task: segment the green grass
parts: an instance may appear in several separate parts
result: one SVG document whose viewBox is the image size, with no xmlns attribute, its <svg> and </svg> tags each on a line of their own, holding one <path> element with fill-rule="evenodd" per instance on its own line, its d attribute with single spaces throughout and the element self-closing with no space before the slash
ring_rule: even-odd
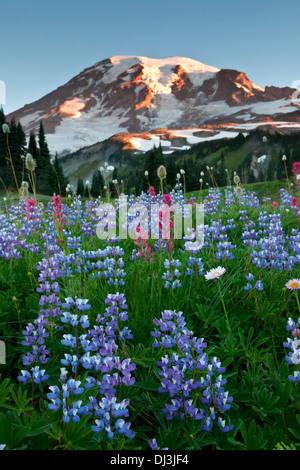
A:
<svg viewBox="0 0 300 470">
<path fill-rule="evenodd" d="M 269 197 L 273 200 L 279 202 L 279 189 L 287 189 L 287 183 L 284 179 L 279 181 L 267 181 L 267 183 L 263 182 L 254 183 L 248 184 L 242 184 L 240 185 L 244 190 L 249 191 L 254 191 L 261 201 L 265 197 Z M 187 198 L 191 197 L 192 195 L 199 199 L 200 194 L 200 190 L 198 191 L 193 191 L 186 193 Z M 203 188 L 202 193 L 203 198 L 207 196 L 209 191 L 207 188 Z M 297 191 L 295 190 L 291 192 L 297 197 Z M 237 186 L 233 182 L 233 187 Z M 220 189 L 224 191 L 224 187 Z"/>
</svg>

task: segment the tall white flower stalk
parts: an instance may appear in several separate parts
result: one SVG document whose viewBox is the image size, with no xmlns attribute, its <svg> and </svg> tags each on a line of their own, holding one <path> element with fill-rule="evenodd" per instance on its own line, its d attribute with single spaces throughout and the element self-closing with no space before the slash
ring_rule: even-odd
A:
<svg viewBox="0 0 300 470">
<path fill-rule="evenodd" d="M 286 177 L 287 183 L 289 190 L 290 192 L 291 188 L 290 183 L 288 175 L 287 165 L 286 162 L 287 158 L 286 155 L 283 155 L 282 158 L 282 160 L 284 164 Z"/>
<path fill-rule="evenodd" d="M 157 176 L 158 176 L 160 180 L 161 190 L 162 196 L 163 194 L 163 181 L 166 177 L 167 174 L 166 169 L 162 164 L 158 169 L 157 172 Z"/>
<path fill-rule="evenodd" d="M 200 202 L 200 199 L 202 203 L 202 194 L 203 180 L 201 177 L 199 180 L 200 185 L 199 200 Z"/>
<path fill-rule="evenodd" d="M 55 158 L 52 157 L 50 160 L 50 162 L 56 176 L 56 178 L 58 186 L 60 196 L 62 196 L 61 191 L 61 187 L 59 179 L 55 166 Z"/>
<path fill-rule="evenodd" d="M 17 180 L 15 171 L 13 163 L 11 151 L 9 143 L 9 138 L 8 136 L 10 132 L 10 128 L 9 127 L 5 122 L 2 126 L 2 130 L 3 132 L 6 136 L 6 140 L 9 157 L 10 162 L 14 178 L 17 190 L 20 199 L 20 193 L 19 186 Z"/>
<path fill-rule="evenodd" d="M 262 138 L 265 148 L 266 153 L 269 157 L 270 159 L 269 166 L 271 163 L 272 167 L 274 176 L 275 177 L 278 194 L 279 198 L 280 196 L 280 194 L 278 182 L 277 175 L 275 171 L 275 169 L 272 158 L 271 153 L 269 150 L 268 145 L 268 140 L 266 136 L 263 136 L 263 140 Z"/>
<path fill-rule="evenodd" d="M 216 268 L 214 268 L 205 274 L 205 277 L 207 281 L 213 280 L 217 280 L 216 283 L 217 287 L 220 297 L 225 315 L 226 319 L 227 328 L 229 333 L 231 332 L 231 328 L 230 327 L 228 314 L 224 300 L 221 289 L 219 280 L 222 275 L 227 271 L 224 267 L 219 266 Z"/>
<path fill-rule="evenodd" d="M 108 202 L 110 202 L 110 191 L 109 176 L 112 171 L 113 173 L 114 167 L 115 166 L 110 166 L 106 161 L 104 164 L 104 167 L 100 167 L 100 171 L 103 175 L 103 176 L 105 183 L 104 189 L 106 190 L 107 198 Z"/>
<path fill-rule="evenodd" d="M 90 191 L 90 185 L 91 187 L 90 182 L 89 180 L 86 180 L 86 187 L 89 195 L 89 199 L 92 200 L 91 194 Z"/>
<path fill-rule="evenodd" d="M 267 155 L 263 155 L 257 159 L 258 164 L 260 164 L 262 168 L 263 173 L 266 187 L 267 197 L 269 197 L 268 187 L 266 175 L 264 164 L 265 161 L 267 157 Z"/>
<path fill-rule="evenodd" d="M 144 172 L 144 174 L 147 179 L 148 185 L 150 189 L 151 184 L 150 186 L 149 173 L 147 170 Z"/>
<path fill-rule="evenodd" d="M 182 169 L 180 169 L 180 174 L 182 175 L 184 184 L 184 198 L 186 195 L 186 182 L 185 171 Z"/>
<path fill-rule="evenodd" d="M 112 180 L 112 182 L 115 188 L 116 192 L 118 196 L 118 198 L 120 197 L 120 193 L 118 184 L 118 180 L 117 179 L 113 179 L 115 180 Z"/>
<path fill-rule="evenodd" d="M 212 182 L 213 188 L 216 189 L 214 180 L 213 175 L 213 167 L 210 168 L 208 165 L 206 168 L 208 172 Z"/>
<path fill-rule="evenodd" d="M 35 202 L 37 202 L 36 189 L 36 176 L 35 171 L 36 163 L 31 154 L 29 153 L 27 153 L 25 159 L 25 165 L 28 172 L 28 175 L 29 181 L 33 191 Z"/>
</svg>

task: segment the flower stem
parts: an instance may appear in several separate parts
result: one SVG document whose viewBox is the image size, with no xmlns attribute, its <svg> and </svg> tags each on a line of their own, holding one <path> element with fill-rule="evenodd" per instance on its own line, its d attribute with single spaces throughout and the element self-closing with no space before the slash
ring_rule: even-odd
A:
<svg viewBox="0 0 300 470">
<path fill-rule="evenodd" d="M 226 308 L 225 304 L 221 290 L 219 282 L 217 282 L 217 286 L 220 296 L 224 311 L 226 319 L 228 331 L 230 332 L 231 330 L 229 322 L 228 314 Z"/>
</svg>

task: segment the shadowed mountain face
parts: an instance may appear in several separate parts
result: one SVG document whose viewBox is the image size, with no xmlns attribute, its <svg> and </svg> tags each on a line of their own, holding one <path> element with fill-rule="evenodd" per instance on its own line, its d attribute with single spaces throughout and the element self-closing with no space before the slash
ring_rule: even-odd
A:
<svg viewBox="0 0 300 470">
<path fill-rule="evenodd" d="M 292 100 L 293 88 L 266 87 L 265 89 L 252 83 L 244 73 L 234 70 L 218 69 L 187 58 L 175 57 L 163 59 L 153 59 L 131 56 L 117 56 L 104 60 L 85 70 L 64 85 L 38 100 L 10 114 L 7 119 L 14 117 L 21 122 L 26 132 L 38 129 L 42 119 L 50 148 L 62 155 L 106 139 L 115 134 L 126 132 L 132 133 L 147 132 L 159 128 L 175 129 L 232 123 L 260 123 L 266 121 L 300 122 L 300 111 L 297 103 Z"/>
</svg>

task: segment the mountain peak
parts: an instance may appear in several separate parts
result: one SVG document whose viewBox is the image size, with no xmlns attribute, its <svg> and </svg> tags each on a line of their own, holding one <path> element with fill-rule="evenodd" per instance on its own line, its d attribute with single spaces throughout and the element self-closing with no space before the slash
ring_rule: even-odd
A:
<svg viewBox="0 0 300 470">
<path fill-rule="evenodd" d="M 175 66 L 180 65 L 184 67 L 188 72 L 216 72 L 220 70 L 220 69 L 205 64 L 196 60 L 190 58 L 174 56 L 163 58 L 150 58 L 143 56 L 114 56 L 109 59 L 113 65 L 118 65 L 124 63 L 141 64 L 147 67 L 154 67 Z"/>
<path fill-rule="evenodd" d="M 25 106 L 8 116 L 21 122 L 27 133 L 37 130 L 42 119 L 51 151 L 56 151 L 61 155 L 104 140 L 115 134 L 126 132 L 134 133 L 147 132 L 159 128 L 182 128 L 233 123 L 261 122 L 266 119 L 294 121 L 299 113 L 297 105 L 291 100 L 291 89 L 274 87 L 263 88 L 253 84 L 243 72 L 229 69 L 219 69 L 189 58 L 176 56 L 156 59 L 140 56 L 127 55 L 108 58 L 86 69 L 62 86 L 35 102 Z"/>
</svg>

